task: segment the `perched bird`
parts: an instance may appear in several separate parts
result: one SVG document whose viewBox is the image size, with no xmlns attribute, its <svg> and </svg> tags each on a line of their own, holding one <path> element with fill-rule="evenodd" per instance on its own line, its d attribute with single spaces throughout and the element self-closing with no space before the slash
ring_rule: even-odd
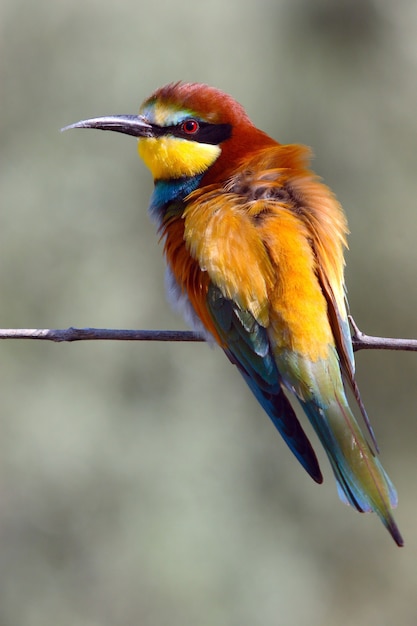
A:
<svg viewBox="0 0 417 626">
<path fill-rule="evenodd" d="M 282 145 L 254 126 L 241 105 L 225 93 L 206 85 L 177 82 L 158 89 L 143 103 L 139 115 L 117 115 L 84 120 L 68 127 L 110 130 L 138 137 L 138 152 L 153 175 L 155 185 L 149 209 L 163 241 L 167 267 L 168 295 L 194 329 L 218 343 L 238 370 L 300 463 L 317 483 L 323 482 L 317 458 L 286 395 L 295 395 L 317 434 L 327 454 L 337 482 L 340 498 L 362 512 L 375 511 L 400 547 L 404 542 L 390 510 L 398 503 L 395 489 L 376 456 L 376 443 L 354 379 L 354 359 L 345 297 L 343 252 L 346 245 L 347 223 L 341 207 L 332 193 L 309 168 L 309 150 L 301 145 Z M 345 385 L 352 389 L 368 429 L 369 444 L 352 413 L 345 394 Z"/>
</svg>

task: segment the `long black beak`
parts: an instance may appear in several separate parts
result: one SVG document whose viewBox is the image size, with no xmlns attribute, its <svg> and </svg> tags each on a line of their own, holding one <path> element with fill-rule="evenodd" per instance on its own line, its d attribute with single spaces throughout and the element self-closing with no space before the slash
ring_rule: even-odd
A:
<svg viewBox="0 0 417 626">
<path fill-rule="evenodd" d="M 137 115 L 109 115 L 111 116 L 98 117 L 80 121 L 62 128 L 61 131 L 77 128 L 89 128 L 113 131 L 137 137 L 153 137 L 154 134 L 152 126 L 143 116 Z"/>
</svg>

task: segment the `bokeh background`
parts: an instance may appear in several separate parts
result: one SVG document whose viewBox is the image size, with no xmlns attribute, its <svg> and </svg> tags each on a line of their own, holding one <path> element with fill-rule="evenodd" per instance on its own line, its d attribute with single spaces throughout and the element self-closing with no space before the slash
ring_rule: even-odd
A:
<svg viewBox="0 0 417 626">
<path fill-rule="evenodd" d="M 407 546 L 398 550 L 376 517 L 358 515 L 338 501 L 331 471 L 322 455 L 326 481 L 320 488 L 302 471 L 223 354 L 202 344 L 108 343 L 53 344 L 46 342 L 4 341 L 0 353 L 0 626 L 140 626 L 233 625 L 238 626 L 415 625 L 417 620 L 417 354 L 363 351 L 357 354 L 358 380 L 378 437 L 384 463 L 401 495 L 397 518 Z M 83 118 L 110 113 L 135 113 L 141 101 L 158 86 L 177 79 L 208 82 L 232 94 L 244 105 L 255 123 L 282 142 L 304 142 L 315 149 L 314 168 L 336 192 L 348 215 L 351 231 L 347 278 L 352 313 L 362 330 L 375 335 L 417 337 L 417 217 L 417 4 L 412 0 L 258 0 L 196 1 L 0 0 L 0 327 L 53 327 L 185 328 L 164 301 L 162 252 L 145 210 L 153 183 L 137 157 L 133 138 L 90 131 L 59 132 L 60 127 Z"/>
</svg>

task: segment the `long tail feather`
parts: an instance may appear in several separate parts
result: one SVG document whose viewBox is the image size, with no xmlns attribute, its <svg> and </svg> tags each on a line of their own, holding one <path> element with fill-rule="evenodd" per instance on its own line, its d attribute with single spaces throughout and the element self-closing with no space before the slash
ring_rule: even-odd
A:
<svg viewBox="0 0 417 626">
<path fill-rule="evenodd" d="M 309 440 L 303 430 L 290 403 L 282 390 L 275 394 L 268 393 L 257 386 L 254 380 L 241 371 L 244 378 L 257 399 L 268 415 L 290 449 L 301 464 L 315 482 L 321 484 L 323 480 L 317 458 Z"/>
<path fill-rule="evenodd" d="M 295 393 L 319 438 L 330 461 L 337 482 L 340 498 L 361 512 L 375 511 L 398 545 L 403 545 L 403 540 L 391 512 L 397 503 L 397 495 L 394 487 L 364 436 L 348 404 L 343 385 L 338 357 L 333 347 L 329 346 L 328 357 L 314 361 L 298 353 L 291 351 L 282 351 L 277 357 L 277 365 L 283 380 L 288 388 Z"/>
<path fill-rule="evenodd" d="M 303 403 L 303 407 L 319 437 L 329 458 L 337 482 L 339 494 L 342 500 L 353 506 L 360 512 L 376 512 L 396 543 L 401 547 L 404 542 L 390 510 L 397 505 L 397 496 L 394 486 L 363 436 L 353 415 L 344 398 L 338 398 L 325 409 L 311 401 Z"/>
</svg>

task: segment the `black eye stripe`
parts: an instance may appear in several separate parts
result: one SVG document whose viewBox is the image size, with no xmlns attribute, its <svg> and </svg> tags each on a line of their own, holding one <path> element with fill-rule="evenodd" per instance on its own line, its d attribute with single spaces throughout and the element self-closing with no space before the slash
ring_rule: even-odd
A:
<svg viewBox="0 0 417 626">
<path fill-rule="evenodd" d="M 181 125 L 175 125 L 162 127 L 156 125 L 152 125 L 154 136 L 159 137 L 169 135 L 201 143 L 217 145 L 231 137 L 232 131 L 232 126 L 229 124 L 212 124 L 204 122 L 199 122 L 199 129 L 196 133 L 192 134 L 187 133 L 182 130 Z"/>
</svg>

